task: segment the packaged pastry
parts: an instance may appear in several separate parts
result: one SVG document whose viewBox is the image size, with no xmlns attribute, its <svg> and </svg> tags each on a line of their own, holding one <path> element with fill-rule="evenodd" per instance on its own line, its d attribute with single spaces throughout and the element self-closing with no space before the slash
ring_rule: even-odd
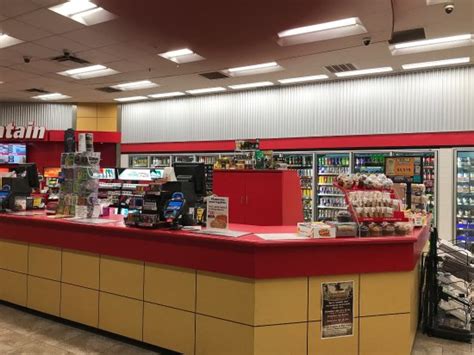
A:
<svg viewBox="0 0 474 355">
<path fill-rule="evenodd" d="M 382 230 L 382 234 L 385 236 L 395 235 L 395 228 L 393 224 L 387 224 L 383 226 Z"/>
<path fill-rule="evenodd" d="M 369 227 L 365 225 L 361 225 L 359 228 L 360 237 L 365 237 L 369 236 Z"/>
<path fill-rule="evenodd" d="M 347 211 L 339 211 L 337 214 L 337 221 L 340 222 L 350 222 L 352 219 L 351 214 Z"/>
<path fill-rule="evenodd" d="M 356 223 L 350 222 L 344 223 L 336 222 L 334 223 L 330 223 L 335 227 L 336 231 L 336 237 L 353 237 L 357 236 L 358 227 Z"/>
<path fill-rule="evenodd" d="M 382 227 L 379 225 L 375 223 L 371 223 L 369 226 L 369 232 L 371 236 L 381 236 L 382 234 Z"/>
</svg>

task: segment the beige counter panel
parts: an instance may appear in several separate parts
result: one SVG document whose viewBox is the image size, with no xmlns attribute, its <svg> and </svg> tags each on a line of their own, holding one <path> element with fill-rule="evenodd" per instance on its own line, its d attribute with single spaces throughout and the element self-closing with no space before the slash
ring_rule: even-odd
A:
<svg viewBox="0 0 474 355">
<path fill-rule="evenodd" d="M 61 294 L 59 282 L 36 277 L 32 276 L 28 276 L 28 290 L 27 307 L 31 308 L 38 311 L 57 316 L 60 314 L 60 300 Z"/>
<path fill-rule="evenodd" d="M 61 277 L 61 257 L 62 253 L 60 248 L 47 247 L 38 245 L 30 245 L 29 249 L 28 262 L 28 274 L 31 275 L 53 280 L 60 281 Z"/>
<path fill-rule="evenodd" d="M 194 312 L 196 309 L 196 272 L 192 270 L 163 265 L 151 264 L 145 263 L 144 298 L 145 301 Z"/>
<path fill-rule="evenodd" d="M 412 295 L 410 291 L 413 285 L 414 271 L 409 272 L 389 273 L 360 274 L 360 317 L 365 316 L 389 314 L 402 313 L 410 312 Z"/>
<path fill-rule="evenodd" d="M 254 328 L 250 326 L 214 318 L 205 316 L 197 315 L 196 322 L 196 355 L 244 355 L 253 354 L 254 344 Z"/>
<path fill-rule="evenodd" d="M 63 318 L 80 323 L 93 327 L 98 327 L 99 303 L 99 291 L 72 285 L 62 283 L 61 288 L 61 299 L 60 316 Z"/>
<path fill-rule="evenodd" d="M 64 250 L 62 256 L 62 282 L 93 289 L 99 289 L 99 277 L 100 259 L 99 255 L 68 250 Z"/>
<path fill-rule="evenodd" d="M 410 332 L 410 314 L 401 314 L 399 315 L 391 315 L 372 317 L 366 317 L 360 318 L 360 355 L 407 355 L 411 353 L 412 346 Z"/>
<path fill-rule="evenodd" d="M 321 336 L 321 322 L 308 322 L 308 354 L 349 355 L 358 355 L 358 349 L 359 338 L 358 325 L 359 321 L 356 317 L 354 320 L 354 335 L 345 337 L 328 338 L 322 339 Z"/>
<path fill-rule="evenodd" d="M 152 344 L 186 354 L 194 354 L 195 332 L 195 314 L 190 312 L 144 302 L 144 309 L 143 332 L 143 341 Z"/>
<path fill-rule="evenodd" d="M 18 242 L 4 241 L 0 240 L 0 268 L 12 271 L 23 273 L 27 273 L 28 265 L 28 244 Z"/>
<path fill-rule="evenodd" d="M 142 262 L 109 257 L 101 257 L 100 264 L 100 290 L 103 291 L 114 294 L 133 298 L 143 300 L 144 272 L 144 263 Z"/>
<path fill-rule="evenodd" d="M 268 326 L 254 327 L 254 355 L 289 355 L 303 355 L 307 354 L 307 323 L 302 323 L 288 324 Z"/>
<path fill-rule="evenodd" d="M 290 279 L 281 279 L 255 280 L 255 304 L 254 306 L 255 312 L 253 325 L 262 325 L 279 324 L 299 322 L 305 322 L 307 318 L 308 288 L 308 278 L 292 278 Z"/>
<path fill-rule="evenodd" d="M 106 293 L 104 292 L 100 292 L 99 305 L 99 328 L 104 330 L 138 340 L 142 340 L 143 312 L 143 302 L 138 300 Z"/>
<path fill-rule="evenodd" d="M 27 302 L 27 275 L 10 271 L 0 269 L 0 299 L 17 305 L 26 306 Z"/>
<path fill-rule="evenodd" d="M 197 271 L 197 304 L 196 308 L 198 313 L 250 325 L 253 325 L 255 313 L 254 311 L 255 299 L 255 295 L 254 280 L 218 274 Z"/>
</svg>

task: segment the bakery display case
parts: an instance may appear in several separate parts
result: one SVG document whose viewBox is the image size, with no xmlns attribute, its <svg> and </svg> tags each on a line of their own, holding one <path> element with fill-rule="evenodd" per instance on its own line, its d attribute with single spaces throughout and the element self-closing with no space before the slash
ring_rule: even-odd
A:
<svg viewBox="0 0 474 355">
<path fill-rule="evenodd" d="M 344 173 L 350 173 L 351 157 L 350 153 L 330 153 L 316 153 L 316 165 L 315 169 L 316 173 L 315 190 L 315 220 L 335 220 L 338 212 L 341 211 L 347 210 L 347 206 L 343 195 L 340 190 L 334 187 L 334 183 L 338 175 Z"/>
<path fill-rule="evenodd" d="M 455 152 L 456 163 L 455 171 L 455 227 L 456 229 L 455 234 L 457 244 L 473 251 L 474 233 L 474 150 L 459 150 Z"/>
<path fill-rule="evenodd" d="M 313 199 L 314 177 L 314 166 L 313 168 L 314 155 L 310 153 L 291 152 L 287 153 L 278 153 L 278 159 L 282 160 L 288 165 L 288 169 L 292 170 L 296 170 L 300 179 L 304 221 L 312 221 L 313 217 L 313 205 L 314 207 Z"/>
<path fill-rule="evenodd" d="M 175 163 L 188 163 L 195 162 L 195 155 L 189 154 L 181 154 L 177 155 L 172 155 L 172 162 Z"/>
</svg>

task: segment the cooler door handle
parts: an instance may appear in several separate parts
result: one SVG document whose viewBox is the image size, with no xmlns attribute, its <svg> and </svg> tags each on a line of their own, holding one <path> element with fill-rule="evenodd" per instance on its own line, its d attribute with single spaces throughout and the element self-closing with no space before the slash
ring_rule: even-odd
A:
<svg viewBox="0 0 474 355">
<path fill-rule="evenodd" d="M 243 204 L 244 204 L 244 196 L 241 196 L 240 199 L 240 203 Z"/>
<path fill-rule="evenodd" d="M 248 195 L 245 196 L 245 202 L 246 200 L 245 204 L 248 205 Z"/>
</svg>

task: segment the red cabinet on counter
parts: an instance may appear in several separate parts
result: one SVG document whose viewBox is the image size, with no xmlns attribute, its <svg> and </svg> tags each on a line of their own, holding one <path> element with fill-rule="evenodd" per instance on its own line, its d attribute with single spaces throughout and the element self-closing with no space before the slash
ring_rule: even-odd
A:
<svg viewBox="0 0 474 355">
<path fill-rule="evenodd" d="M 303 220 L 300 180 L 296 171 L 289 170 L 215 170 L 213 174 L 213 192 L 219 196 L 229 197 L 229 215 L 230 223 L 257 225 L 295 225 Z"/>
</svg>

